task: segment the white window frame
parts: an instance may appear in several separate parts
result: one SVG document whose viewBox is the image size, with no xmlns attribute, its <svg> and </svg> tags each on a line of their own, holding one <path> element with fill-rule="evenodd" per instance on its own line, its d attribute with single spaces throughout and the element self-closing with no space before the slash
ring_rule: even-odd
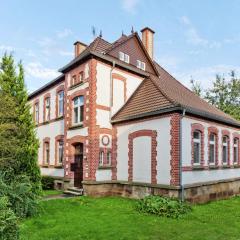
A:
<svg viewBox="0 0 240 240">
<path fill-rule="evenodd" d="M 119 59 L 122 61 L 124 61 L 124 53 L 123 52 L 119 52 Z"/>
<path fill-rule="evenodd" d="M 50 97 L 47 97 L 45 100 L 45 121 L 50 121 Z"/>
<path fill-rule="evenodd" d="M 210 133 L 209 140 L 209 146 L 210 144 L 209 149 L 209 164 L 211 165 L 215 165 L 216 163 L 216 134 L 212 133 Z M 210 147 L 212 145 L 214 150 L 213 155 L 214 153 L 213 157 L 214 161 L 212 162 L 210 162 L 210 158 L 211 154 Z M 214 140 L 211 140 L 211 135 L 215 136 L 214 137 Z"/>
<path fill-rule="evenodd" d="M 111 165 L 112 157 L 112 152 L 109 150 L 107 150 L 107 154 L 106 157 L 107 163 L 106 164 L 110 166 Z M 109 156 L 110 156 L 110 157 L 109 158 Z"/>
<path fill-rule="evenodd" d="M 130 56 L 129 55 L 122 52 L 119 52 L 119 58 L 120 60 L 125 62 L 128 63 L 130 62 Z"/>
<path fill-rule="evenodd" d="M 233 141 L 234 145 L 233 146 L 233 162 L 235 165 L 239 163 L 239 138 L 235 137 Z M 235 159 L 235 148 L 236 150 L 236 162 Z M 236 139 L 236 144 L 235 142 Z"/>
<path fill-rule="evenodd" d="M 58 154 L 57 158 L 58 160 L 58 164 L 63 164 L 63 158 L 64 148 L 64 144 L 63 140 L 59 140 L 58 143 Z M 62 159 L 60 162 L 60 156 L 62 153 Z"/>
<path fill-rule="evenodd" d="M 145 71 L 146 64 L 144 64 L 146 63 L 139 60 L 137 60 L 137 68 L 141 69 L 141 70 Z"/>
<path fill-rule="evenodd" d="M 127 64 L 128 63 L 130 62 L 130 58 L 128 54 L 124 54 L 124 60 Z"/>
<path fill-rule="evenodd" d="M 46 164 L 50 164 L 50 143 L 48 142 L 44 142 L 44 148 L 45 154 L 44 158 L 45 156 L 44 163 Z"/>
<path fill-rule="evenodd" d="M 223 165 L 227 165 L 229 160 L 228 157 L 229 159 L 229 151 L 228 153 L 229 149 L 229 137 L 227 136 L 223 136 L 222 140 L 222 163 Z M 224 162 L 224 151 L 223 149 L 226 148 L 226 162 Z M 224 138 L 226 138 L 226 142 L 224 142 Z"/>
<path fill-rule="evenodd" d="M 38 123 L 39 123 L 39 102 L 37 102 L 37 104 L 36 102 L 34 107 L 35 113 L 34 112 L 35 116 L 34 119 L 35 117 L 35 122 Z"/>
<path fill-rule="evenodd" d="M 194 166 L 198 166 L 201 165 L 201 147 L 202 149 L 201 142 L 202 135 L 201 131 L 197 130 L 196 129 L 193 133 L 193 164 Z M 195 162 L 194 156 L 195 158 L 195 152 L 194 154 L 195 149 L 194 147 L 195 143 L 199 144 L 199 162 L 197 162 L 199 163 Z M 196 131 L 199 135 L 199 139 L 195 138 L 194 139 L 194 134 Z"/>
<path fill-rule="evenodd" d="M 64 112 L 64 91 L 63 90 L 59 92 L 58 95 L 58 117 L 59 117 L 63 116 Z M 62 104 L 62 112 L 60 112 L 61 106 Z"/>
<path fill-rule="evenodd" d="M 102 150 L 100 150 L 99 155 L 99 166 L 103 166 L 104 164 L 104 151 Z"/>
<path fill-rule="evenodd" d="M 82 124 L 84 119 L 84 96 L 78 96 L 73 99 L 73 117 L 72 121 L 74 125 Z M 75 113 L 75 109 L 77 109 L 77 115 L 78 113 L 77 119 L 76 121 Z M 83 107 L 83 114 L 81 114 L 81 107 Z M 77 101 L 74 100 L 78 99 L 77 100 Z M 82 121 L 81 119 L 82 117 Z"/>
</svg>

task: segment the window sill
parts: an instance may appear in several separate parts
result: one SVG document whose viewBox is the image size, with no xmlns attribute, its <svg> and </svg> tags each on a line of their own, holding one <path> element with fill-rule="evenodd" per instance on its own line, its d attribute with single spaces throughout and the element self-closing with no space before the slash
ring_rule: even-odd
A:
<svg viewBox="0 0 240 240">
<path fill-rule="evenodd" d="M 234 166 L 233 164 L 233 168 L 240 168 L 240 165 L 239 164 L 235 164 Z"/>
<path fill-rule="evenodd" d="M 79 124 L 76 124 L 69 127 L 69 130 L 72 130 L 81 128 L 85 127 L 83 125 L 83 123 Z"/>
<path fill-rule="evenodd" d="M 59 116 L 55 118 L 56 121 L 64 119 L 64 118 L 63 114 L 62 116 Z"/>
<path fill-rule="evenodd" d="M 42 125 L 45 125 L 50 123 L 50 120 L 42 122 Z"/>
<path fill-rule="evenodd" d="M 98 169 L 101 169 L 99 170 L 104 169 L 112 169 L 112 166 L 98 166 Z"/>
<path fill-rule="evenodd" d="M 47 164 L 45 164 L 40 166 L 43 168 L 48 168 L 50 166 Z"/>
<path fill-rule="evenodd" d="M 228 169 L 232 166 L 228 165 L 222 165 L 222 168 L 224 169 Z"/>
<path fill-rule="evenodd" d="M 198 165 L 193 165 L 192 168 L 192 170 L 197 170 L 195 171 L 200 170 L 204 170 L 204 166 Z"/>
<path fill-rule="evenodd" d="M 78 87 L 79 86 L 83 85 L 83 84 L 86 82 L 82 81 L 78 83 L 69 87 L 69 90 L 71 90 Z"/>
<path fill-rule="evenodd" d="M 63 168 L 63 165 L 62 164 L 58 164 L 53 167 L 59 169 Z"/>
<path fill-rule="evenodd" d="M 218 167 L 220 166 L 213 165 L 209 165 L 209 169 L 212 170 L 220 168 Z"/>
</svg>

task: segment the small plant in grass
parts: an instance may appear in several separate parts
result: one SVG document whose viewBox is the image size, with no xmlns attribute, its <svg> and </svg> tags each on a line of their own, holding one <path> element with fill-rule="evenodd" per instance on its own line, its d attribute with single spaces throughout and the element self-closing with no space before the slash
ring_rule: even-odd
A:
<svg viewBox="0 0 240 240">
<path fill-rule="evenodd" d="M 171 218 L 178 218 L 183 215 L 191 211 L 191 207 L 187 204 L 180 201 L 176 199 L 166 197 L 156 196 L 148 196 L 143 199 L 142 199 L 137 202 L 136 209 L 140 212 L 148 213 Z"/>
</svg>

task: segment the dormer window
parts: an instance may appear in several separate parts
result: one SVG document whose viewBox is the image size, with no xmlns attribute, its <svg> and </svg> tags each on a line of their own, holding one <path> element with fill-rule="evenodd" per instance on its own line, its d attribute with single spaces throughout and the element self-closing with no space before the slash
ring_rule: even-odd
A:
<svg viewBox="0 0 240 240">
<path fill-rule="evenodd" d="M 119 58 L 120 60 L 125 62 L 128 63 L 129 63 L 129 59 L 130 59 L 129 55 L 126 54 L 122 52 L 119 52 Z"/>
<path fill-rule="evenodd" d="M 83 76 L 83 72 L 82 70 L 79 74 L 79 81 L 80 83 L 83 82 L 84 77 Z"/>
<path fill-rule="evenodd" d="M 137 60 L 137 68 L 141 69 L 145 71 L 145 62 L 143 62 L 139 60 Z"/>
</svg>

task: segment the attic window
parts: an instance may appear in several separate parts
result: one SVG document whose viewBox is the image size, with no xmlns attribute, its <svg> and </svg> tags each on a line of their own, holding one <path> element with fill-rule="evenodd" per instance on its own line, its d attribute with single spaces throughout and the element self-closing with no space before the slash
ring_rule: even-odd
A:
<svg viewBox="0 0 240 240">
<path fill-rule="evenodd" d="M 130 56 L 122 52 L 119 52 L 119 58 L 120 60 L 125 62 L 128 63 L 129 63 L 129 59 L 131 59 L 128 57 Z"/>
<path fill-rule="evenodd" d="M 137 68 L 141 69 L 145 71 L 145 62 L 143 62 L 139 60 L 137 60 Z"/>
</svg>

